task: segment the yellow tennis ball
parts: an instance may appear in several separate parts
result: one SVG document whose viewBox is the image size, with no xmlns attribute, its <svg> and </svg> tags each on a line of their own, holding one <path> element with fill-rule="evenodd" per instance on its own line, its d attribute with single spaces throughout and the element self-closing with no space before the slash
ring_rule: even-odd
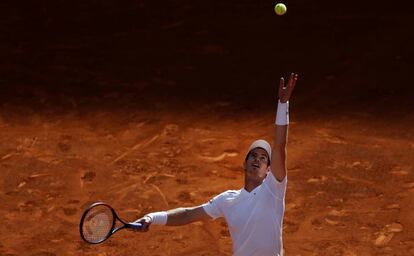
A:
<svg viewBox="0 0 414 256">
<path fill-rule="evenodd" d="M 282 3 L 277 3 L 274 8 L 275 11 L 277 15 L 284 15 L 286 13 L 287 9 L 286 5 Z"/>
</svg>

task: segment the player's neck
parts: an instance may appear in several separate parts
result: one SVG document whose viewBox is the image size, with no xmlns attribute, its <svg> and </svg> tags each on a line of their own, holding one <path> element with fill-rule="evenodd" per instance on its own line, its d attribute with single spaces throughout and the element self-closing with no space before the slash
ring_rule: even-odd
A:
<svg viewBox="0 0 414 256">
<path fill-rule="evenodd" d="M 245 177 L 245 181 L 244 188 L 247 192 L 251 192 L 253 190 L 263 182 L 261 181 L 255 180 L 246 176 Z"/>
</svg>

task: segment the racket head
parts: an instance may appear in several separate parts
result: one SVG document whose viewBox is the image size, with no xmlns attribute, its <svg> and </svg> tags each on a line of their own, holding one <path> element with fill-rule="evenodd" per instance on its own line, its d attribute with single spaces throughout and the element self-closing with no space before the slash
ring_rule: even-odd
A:
<svg viewBox="0 0 414 256">
<path fill-rule="evenodd" d="M 97 202 L 88 207 L 83 214 L 80 223 L 80 234 L 83 240 L 89 243 L 93 244 L 97 244 L 102 242 L 109 238 L 113 233 L 115 227 L 115 223 L 117 218 L 116 214 L 113 208 L 107 204 L 101 202 Z"/>
</svg>

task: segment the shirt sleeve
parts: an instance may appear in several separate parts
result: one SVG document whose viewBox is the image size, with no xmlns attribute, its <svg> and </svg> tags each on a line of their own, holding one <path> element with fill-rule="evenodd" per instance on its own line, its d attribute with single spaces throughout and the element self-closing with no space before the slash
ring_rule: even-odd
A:
<svg viewBox="0 0 414 256">
<path fill-rule="evenodd" d="M 285 177 L 282 181 L 278 181 L 274 176 L 272 172 L 273 171 L 269 171 L 263 183 L 265 184 L 265 185 L 270 191 L 277 199 L 283 200 L 285 199 L 285 195 L 287 183 L 287 174 Z"/>
<path fill-rule="evenodd" d="M 206 213 L 214 219 L 221 217 L 224 217 L 223 208 L 223 203 L 225 199 L 226 195 L 226 192 L 224 192 L 216 196 L 204 204 L 202 206 Z"/>
</svg>

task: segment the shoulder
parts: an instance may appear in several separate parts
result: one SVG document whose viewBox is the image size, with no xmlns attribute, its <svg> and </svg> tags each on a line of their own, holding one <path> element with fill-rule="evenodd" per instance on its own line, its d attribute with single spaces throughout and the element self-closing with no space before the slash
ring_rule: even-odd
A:
<svg viewBox="0 0 414 256">
<path fill-rule="evenodd" d="M 209 201 L 209 203 L 214 203 L 222 205 L 233 201 L 238 198 L 240 194 L 240 190 L 227 190 L 216 196 Z"/>
<path fill-rule="evenodd" d="M 213 198 L 214 199 L 219 199 L 224 200 L 228 199 L 235 198 L 240 194 L 240 190 L 228 190 L 226 191 L 225 191 L 218 195 Z"/>
<path fill-rule="evenodd" d="M 279 199 L 284 199 L 286 191 L 287 181 L 287 177 L 286 175 L 282 181 L 279 181 L 276 179 L 271 171 L 269 171 L 263 183 L 271 193 Z"/>
<path fill-rule="evenodd" d="M 271 170 L 267 173 L 267 175 L 265 179 L 268 183 L 273 183 L 282 185 L 283 184 L 284 186 L 287 182 L 287 175 L 285 175 L 283 179 L 280 181 L 276 178 Z"/>
<path fill-rule="evenodd" d="M 219 217 L 223 217 L 228 208 L 235 202 L 236 202 L 238 197 L 240 193 L 240 191 L 234 190 L 227 190 L 211 199 L 206 203 L 202 205 L 206 213 L 214 219 Z"/>
</svg>

